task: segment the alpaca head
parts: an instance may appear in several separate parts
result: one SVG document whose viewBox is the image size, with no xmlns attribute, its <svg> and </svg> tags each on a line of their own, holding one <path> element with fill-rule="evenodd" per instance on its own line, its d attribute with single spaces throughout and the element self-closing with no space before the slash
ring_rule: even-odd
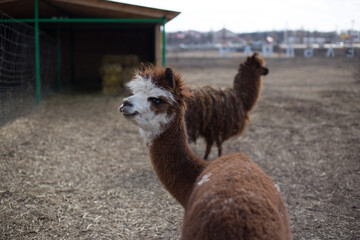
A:
<svg viewBox="0 0 360 240">
<path fill-rule="evenodd" d="M 187 95 L 185 91 L 185 87 L 182 82 L 179 74 L 175 73 L 169 68 L 163 69 L 152 66 L 137 71 L 132 81 L 127 84 L 133 95 L 124 99 L 118 111 L 122 112 L 124 117 L 132 122 L 141 129 L 140 131 L 147 143 L 151 143 L 154 137 L 161 135 L 170 125 L 177 116 L 184 113 L 185 109 L 185 99 Z"/>
<path fill-rule="evenodd" d="M 254 72 L 257 76 L 266 75 L 270 72 L 269 71 L 265 66 L 264 68 L 265 63 L 263 59 L 259 57 L 257 53 L 254 53 L 251 57 L 247 57 L 246 61 L 245 62 L 240 64 L 239 70 L 241 70 L 245 68 L 250 70 Z"/>
</svg>

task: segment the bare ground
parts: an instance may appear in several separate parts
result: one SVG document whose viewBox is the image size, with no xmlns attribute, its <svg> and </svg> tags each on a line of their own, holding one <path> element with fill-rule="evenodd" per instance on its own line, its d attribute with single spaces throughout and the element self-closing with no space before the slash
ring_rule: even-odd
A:
<svg viewBox="0 0 360 240">
<path fill-rule="evenodd" d="M 137 129 L 123 118 L 117 111 L 123 97 L 111 97 L 98 94 L 68 94 L 64 93 L 44 102 L 32 113 L 7 124 L 0 129 L 0 239 L 179 239 L 183 211 L 179 204 L 165 191 L 153 172 L 146 147 L 139 135 Z M 294 239 L 358 239 L 360 235 L 360 86 L 353 78 L 353 60 L 349 59 L 266 59 L 271 73 L 265 77 L 260 101 L 251 116 L 251 122 L 246 132 L 239 138 L 233 138 L 224 143 L 224 153 L 243 152 L 261 167 L 279 186 L 287 204 Z M 241 58 L 219 59 L 201 56 L 189 57 L 170 57 L 168 64 L 183 73 L 185 81 L 191 86 L 213 85 L 221 87 L 230 86 Z M 191 148 L 202 157 L 205 147 L 201 140 Z M 216 159 L 214 147 L 210 159 Z"/>
</svg>

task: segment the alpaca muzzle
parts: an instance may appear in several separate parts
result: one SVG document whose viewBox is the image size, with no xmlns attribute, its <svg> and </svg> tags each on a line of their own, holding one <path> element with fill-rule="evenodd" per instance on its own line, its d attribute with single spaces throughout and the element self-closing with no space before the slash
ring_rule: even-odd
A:
<svg viewBox="0 0 360 240">
<path fill-rule="evenodd" d="M 264 76 L 268 74 L 269 72 L 269 70 L 267 68 L 263 67 L 263 74 L 261 75 L 265 75 Z"/>
<path fill-rule="evenodd" d="M 133 111 L 133 104 L 129 101 L 126 99 L 125 98 L 122 104 L 119 108 L 119 112 L 120 112 L 124 115 L 122 116 L 129 117 L 133 116 L 139 113 L 137 111 Z"/>
</svg>

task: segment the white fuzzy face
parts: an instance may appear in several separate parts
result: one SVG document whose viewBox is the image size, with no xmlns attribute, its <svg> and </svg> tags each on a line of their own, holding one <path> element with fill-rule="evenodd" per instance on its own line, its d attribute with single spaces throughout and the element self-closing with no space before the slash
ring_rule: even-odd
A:
<svg viewBox="0 0 360 240">
<path fill-rule="evenodd" d="M 146 143 L 150 145 L 153 139 L 165 131 L 174 117 L 167 111 L 169 106 L 171 106 L 175 101 L 172 94 L 168 91 L 153 84 L 151 79 L 145 79 L 137 74 L 135 79 L 127 84 L 133 95 L 127 98 L 123 99 L 123 103 L 119 109 L 127 119 L 131 121 L 140 128 L 140 133 L 144 138 Z"/>
</svg>

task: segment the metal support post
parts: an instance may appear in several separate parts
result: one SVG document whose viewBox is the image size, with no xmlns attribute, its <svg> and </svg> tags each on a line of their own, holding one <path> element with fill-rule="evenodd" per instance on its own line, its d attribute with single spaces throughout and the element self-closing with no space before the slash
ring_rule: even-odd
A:
<svg viewBox="0 0 360 240">
<path fill-rule="evenodd" d="M 38 0 L 35 0 L 35 45 L 35 67 L 36 87 L 36 102 L 39 106 L 40 102 L 41 89 L 40 70 L 40 49 L 39 22 L 38 2 Z"/>
<path fill-rule="evenodd" d="M 166 65 L 166 35 L 165 28 L 166 18 L 164 18 L 166 17 L 162 18 L 162 28 L 163 26 L 162 33 L 162 48 L 163 46 L 162 51 L 162 64 L 164 68 Z"/>
</svg>

